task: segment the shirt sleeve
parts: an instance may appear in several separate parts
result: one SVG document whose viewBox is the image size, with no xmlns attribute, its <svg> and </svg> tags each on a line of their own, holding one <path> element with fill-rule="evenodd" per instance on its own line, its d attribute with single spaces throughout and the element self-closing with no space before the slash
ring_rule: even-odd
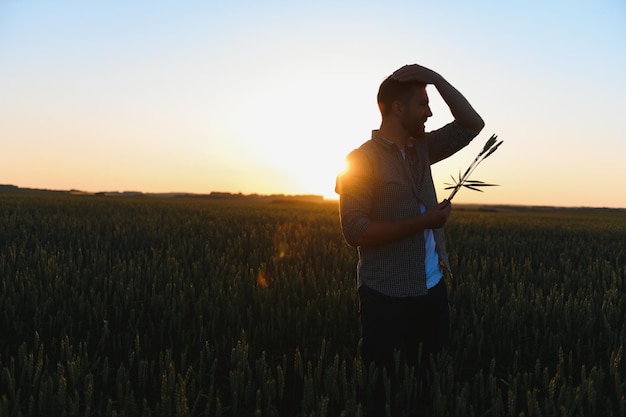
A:
<svg viewBox="0 0 626 417">
<path fill-rule="evenodd" d="M 457 122 L 454 121 L 436 130 L 432 131 L 427 134 L 429 150 L 429 155 L 430 163 L 433 164 L 447 158 L 457 152 L 461 149 L 468 145 L 477 134 L 470 132 Z"/>
<path fill-rule="evenodd" d="M 358 149 L 351 152 L 346 159 L 347 167 L 345 171 L 338 175 L 335 190 L 339 195 L 339 210 L 342 232 L 344 238 L 349 245 L 356 247 L 356 243 L 361 234 L 368 228 L 371 222 L 371 211 L 373 202 L 375 181 L 373 169 L 371 162 L 365 153 Z"/>
</svg>

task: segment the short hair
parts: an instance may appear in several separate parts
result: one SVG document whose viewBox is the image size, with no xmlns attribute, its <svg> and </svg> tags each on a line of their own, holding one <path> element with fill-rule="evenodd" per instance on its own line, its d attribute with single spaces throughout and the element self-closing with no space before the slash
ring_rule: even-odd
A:
<svg viewBox="0 0 626 417">
<path fill-rule="evenodd" d="M 398 101 L 407 104 L 413 93 L 413 87 L 425 88 L 426 84 L 413 81 L 407 82 L 402 82 L 388 76 L 381 84 L 378 91 L 377 100 L 380 110 L 383 115 L 387 114 L 390 110 L 393 102 Z"/>
</svg>

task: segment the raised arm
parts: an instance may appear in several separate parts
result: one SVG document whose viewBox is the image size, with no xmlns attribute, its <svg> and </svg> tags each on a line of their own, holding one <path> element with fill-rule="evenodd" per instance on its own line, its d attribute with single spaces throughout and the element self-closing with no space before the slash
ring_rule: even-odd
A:
<svg viewBox="0 0 626 417">
<path fill-rule="evenodd" d="M 470 132 L 476 135 L 481 131 L 485 124 L 483 120 L 463 95 L 443 77 L 436 72 L 425 67 L 415 64 L 403 66 L 392 74 L 393 78 L 399 81 L 414 81 L 434 85 L 437 90 L 450 109 L 453 116 L 458 123 Z"/>
</svg>

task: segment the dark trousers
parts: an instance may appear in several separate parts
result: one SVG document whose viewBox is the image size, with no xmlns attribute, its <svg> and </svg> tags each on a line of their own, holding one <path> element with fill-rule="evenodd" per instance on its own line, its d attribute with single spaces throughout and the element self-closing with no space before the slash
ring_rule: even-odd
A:
<svg viewBox="0 0 626 417">
<path fill-rule="evenodd" d="M 382 377 L 384 368 L 391 383 L 392 392 L 391 401 L 393 401 L 393 391 L 397 377 L 395 370 L 396 351 L 403 367 L 405 363 L 415 368 L 417 377 L 423 381 L 429 366 L 430 355 L 437 354 L 448 347 L 450 321 L 447 288 L 443 278 L 437 285 L 429 290 L 427 295 L 415 297 L 390 297 L 363 286 L 359 290 L 362 343 L 361 354 L 367 370 L 373 362 L 378 370 L 378 377 L 374 386 L 368 389 L 369 395 L 362 395 L 362 401 L 365 407 L 366 416 L 371 417 L 384 416 L 386 399 L 384 383 Z M 418 408 L 424 407 L 423 398 L 418 398 L 415 403 Z"/>
</svg>

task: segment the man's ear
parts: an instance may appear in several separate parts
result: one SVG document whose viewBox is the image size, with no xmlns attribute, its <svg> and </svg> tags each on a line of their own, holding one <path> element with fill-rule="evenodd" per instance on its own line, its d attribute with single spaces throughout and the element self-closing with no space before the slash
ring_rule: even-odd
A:
<svg viewBox="0 0 626 417">
<path fill-rule="evenodd" d="M 397 116 L 401 116 L 403 114 L 405 106 L 403 105 L 405 104 L 400 101 L 396 101 L 392 102 L 392 107 L 391 109 L 393 114 Z"/>
</svg>

